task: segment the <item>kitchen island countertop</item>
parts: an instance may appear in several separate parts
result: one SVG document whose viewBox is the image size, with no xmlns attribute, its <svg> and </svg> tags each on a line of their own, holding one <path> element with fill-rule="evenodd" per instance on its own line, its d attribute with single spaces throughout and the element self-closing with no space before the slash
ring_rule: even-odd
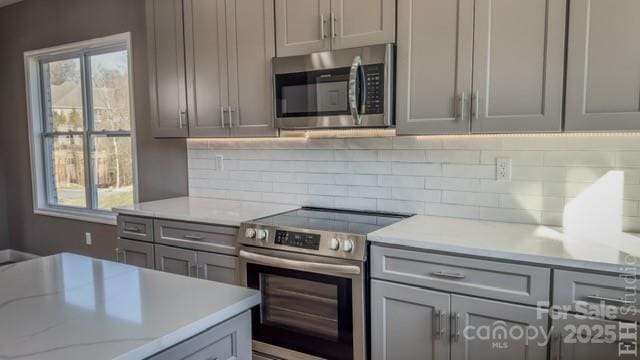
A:
<svg viewBox="0 0 640 360">
<path fill-rule="evenodd" d="M 64 253 L 0 267 L 0 359 L 51 360 L 143 359 L 156 354 L 242 313 L 260 303 L 260 295 L 256 291 L 231 285 L 190 278 L 72 254 Z"/>
</svg>

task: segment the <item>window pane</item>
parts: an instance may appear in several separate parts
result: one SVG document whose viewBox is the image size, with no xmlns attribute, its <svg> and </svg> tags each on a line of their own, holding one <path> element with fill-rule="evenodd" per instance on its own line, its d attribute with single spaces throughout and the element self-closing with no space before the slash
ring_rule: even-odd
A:
<svg viewBox="0 0 640 360">
<path fill-rule="evenodd" d="M 128 60 L 127 51 L 119 51 L 110 53 L 95 55 L 90 57 L 91 68 L 92 94 L 93 103 L 94 125 L 95 130 L 131 130 L 130 114 Z"/>
<path fill-rule="evenodd" d="M 76 58 L 64 60 L 43 63 L 42 69 L 44 89 L 43 89 L 47 126 L 48 131 L 62 132 L 71 131 L 82 131 L 84 127 L 82 80 L 80 59 Z"/>
<path fill-rule="evenodd" d="M 46 138 L 45 145 L 47 153 L 47 170 L 49 194 L 49 200 L 52 205 L 59 205 L 79 207 L 86 207 L 85 178 L 85 169 L 83 140 L 82 136 L 57 136 Z"/>
<path fill-rule="evenodd" d="M 97 199 L 98 208 L 104 210 L 110 210 L 114 207 L 126 205 L 133 203 L 133 188 L 132 143 L 130 137 L 94 137 L 92 149 L 92 158 Z"/>
</svg>

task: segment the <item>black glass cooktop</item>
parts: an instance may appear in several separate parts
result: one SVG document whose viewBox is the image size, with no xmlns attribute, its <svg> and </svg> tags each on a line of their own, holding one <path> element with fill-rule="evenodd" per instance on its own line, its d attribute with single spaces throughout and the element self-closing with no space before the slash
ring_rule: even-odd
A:
<svg viewBox="0 0 640 360">
<path fill-rule="evenodd" d="M 250 223 L 255 224 L 268 225 L 279 227 L 287 227 L 308 230 L 324 231 L 348 233 L 356 235 L 366 235 L 377 230 L 412 216 L 409 214 L 396 214 L 342 210 L 318 208 L 303 208 L 298 210 L 293 211 L 252 221 Z"/>
</svg>

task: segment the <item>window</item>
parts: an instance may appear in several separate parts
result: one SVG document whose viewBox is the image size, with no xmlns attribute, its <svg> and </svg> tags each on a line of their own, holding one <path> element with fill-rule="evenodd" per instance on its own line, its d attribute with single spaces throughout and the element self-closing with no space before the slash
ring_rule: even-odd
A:
<svg viewBox="0 0 640 360">
<path fill-rule="evenodd" d="M 136 194 L 136 183 L 134 147 L 132 132 L 133 117 L 132 113 L 129 33 L 70 45 L 26 53 L 25 58 L 27 74 L 32 153 L 32 170 L 34 181 L 34 206 L 37 213 L 113 221 L 112 208 L 133 204 Z"/>
</svg>

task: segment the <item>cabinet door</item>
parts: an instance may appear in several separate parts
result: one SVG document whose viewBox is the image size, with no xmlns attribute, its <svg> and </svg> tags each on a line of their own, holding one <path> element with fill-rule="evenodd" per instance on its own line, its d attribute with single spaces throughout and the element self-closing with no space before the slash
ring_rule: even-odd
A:
<svg viewBox="0 0 640 360">
<path fill-rule="evenodd" d="M 196 252 L 194 251 L 169 247 L 161 245 L 155 245 L 155 261 L 156 269 L 162 271 L 187 276 L 191 276 L 195 277 L 197 272 L 196 265 Z"/>
<path fill-rule="evenodd" d="M 184 4 L 186 65 L 189 124 L 190 137 L 223 137 L 229 135 L 229 126 L 225 111 L 228 105 L 227 41 L 226 24 L 226 0 L 185 0 Z"/>
<path fill-rule="evenodd" d="M 449 360 L 449 309 L 450 295 L 404 285 L 395 284 L 377 280 L 371 280 L 371 302 L 372 360 L 379 360 L 419 360 Z"/>
<path fill-rule="evenodd" d="M 397 131 L 399 135 L 468 133 L 470 120 L 469 108 L 472 83 L 473 17 L 474 0 L 453 1 L 449 0 L 398 0 L 398 32 L 397 55 Z"/>
<path fill-rule="evenodd" d="M 274 127 L 273 104 L 273 84 L 271 66 L 271 59 L 275 56 L 274 21 L 273 0 L 227 0 L 227 9 L 229 56 L 229 90 L 231 111 L 229 115 L 232 136 L 274 136 L 278 133 Z"/>
<path fill-rule="evenodd" d="M 125 239 L 118 239 L 116 251 L 116 261 L 119 262 L 144 268 L 152 269 L 155 267 L 154 260 L 154 249 L 153 244 L 144 242 L 127 240 Z"/>
<path fill-rule="evenodd" d="M 332 42 L 332 49 L 341 49 L 359 47 L 381 44 L 395 43 L 396 13 L 396 0 L 331 0 L 331 10 L 334 24 L 332 25 L 335 32 Z"/>
<path fill-rule="evenodd" d="M 480 360 L 493 359 L 528 360 L 547 360 L 547 349 L 542 332 L 547 333 L 548 315 L 547 310 L 538 310 L 537 308 L 498 302 L 489 300 L 452 295 L 451 300 L 452 321 L 451 352 L 451 360 Z M 536 329 L 539 335 L 536 339 L 527 341 L 527 330 L 529 326 Z M 528 330 L 533 336 L 535 330 Z M 513 333 L 513 337 L 508 334 Z"/>
<path fill-rule="evenodd" d="M 329 21 L 331 9 L 331 0 L 275 0 L 275 21 L 277 52 L 278 57 L 308 54 L 315 52 L 327 51 L 331 49 L 331 43 Z"/>
<path fill-rule="evenodd" d="M 208 280 L 233 284 L 238 284 L 238 261 L 237 257 L 210 253 L 198 252 L 197 255 L 198 273 L 198 277 Z"/>
<path fill-rule="evenodd" d="M 571 5 L 569 23 L 569 38 L 567 72 L 566 111 L 566 131 L 595 131 L 640 130 L 640 43 L 637 38 L 637 30 L 640 26 L 640 2 L 636 0 L 572 0 Z"/>
<path fill-rule="evenodd" d="M 183 11 L 182 0 L 147 0 L 146 4 L 147 12 L 147 26 L 149 53 L 150 99 L 152 132 L 154 137 L 187 137 L 188 133 L 185 76 L 183 25 Z"/>
<path fill-rule="evenodd" d="M 476 133 L 541 132 L 561 131 L 562 113 L 566 0 L 535 0 L 523 1 L 501 0 L 477 0 L 475 12 L 473 85 L 474 87 L 472 131 Z"/>
<path fill-rule="evenodd" d="M 592 360 L 615 359 L 639 359 L 634 352 L 637 348 L 636 342 L 637 324 L 598 319 L 579 319 L 574 315 L 557 313 L 557 320 L 553 320 L 553 328 L 555 332 L 551 344 L 551 360 Z M 629 352 L 625 355 L 625 350 Z M 629 337 L 624 338 L 625 334 Z"/>
</svg>

